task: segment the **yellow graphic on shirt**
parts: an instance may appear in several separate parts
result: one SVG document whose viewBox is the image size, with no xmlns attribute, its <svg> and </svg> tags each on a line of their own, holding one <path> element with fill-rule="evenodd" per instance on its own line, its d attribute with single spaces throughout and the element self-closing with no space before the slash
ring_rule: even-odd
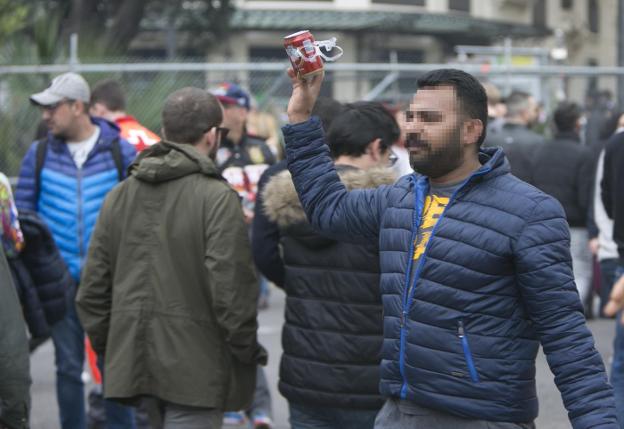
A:
<svg viewBox="0 0 624 429">
<path fill-rule="evenodd" d="M 449 201 L 449 197 L 444 197 L 432 195 L 428 195 L 425 199 L 421 224 L 419 226 L 419 232 L 415 244 L 415 249 L 413 257 L 414 260 L 418 260 L 424 252 L 431 235 L 433 229 L 443 212 Z"/>
</svg>

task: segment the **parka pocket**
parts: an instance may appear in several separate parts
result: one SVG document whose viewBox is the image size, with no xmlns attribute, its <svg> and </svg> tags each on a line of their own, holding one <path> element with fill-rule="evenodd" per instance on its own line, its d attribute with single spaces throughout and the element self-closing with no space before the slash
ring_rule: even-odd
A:
<svg viewBox="0 0 624 429">
<path fill-rule="evenodd" d="M 476 368 L 470 348 L 467 336 L 466 335 L 463 324 L 463 321 L 459 320 L 458 323 L 458 332 L 457 334 L 462 346 L 463 351 L 465 360 L 470 376 L 471 380 L 475 383 L 479 383 L 480 379 Z"/>
</svg>

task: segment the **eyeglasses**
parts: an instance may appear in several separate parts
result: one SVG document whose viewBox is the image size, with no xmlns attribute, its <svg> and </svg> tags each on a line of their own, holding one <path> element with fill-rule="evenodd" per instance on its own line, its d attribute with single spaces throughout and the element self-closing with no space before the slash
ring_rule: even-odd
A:
<svg viewBox="0 0 624 429">
<path fill-rule="evenodd" d="M 227 138 L 228 135 L 230 130 L 228 129 L 230 128 L 220 127 L 215 127 L 216 129 L 216 133 L 218 140 L 220 143 Z"/>
<path fill-rule="evenodd" d="M 390 153 L 388 159 L 388 163 L 390 167 L 394 166 L 398 160 L 398 155 L 391 149 L 390 148 Z"/>
</svg>

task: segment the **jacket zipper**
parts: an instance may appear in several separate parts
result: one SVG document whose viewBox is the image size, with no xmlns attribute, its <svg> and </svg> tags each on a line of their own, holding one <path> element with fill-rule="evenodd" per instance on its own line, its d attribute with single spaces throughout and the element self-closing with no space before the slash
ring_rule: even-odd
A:
<svg viewBox="0 0 624 429">
<path fill-rule="evenodd" d="M 83 233 L 83 214 L 82 191 L 82 170 L 80 167 L 77 171 L 77 185 L 78 187 L 77 192 L 78 220 L 78 226 L 79 248 L 79 269 L 81 272 L 83 259 L 84 258 L 83 245 L 84 240 Z"/>
<path fill-rule="evenodd" d="M 485 169 L 475 172 L 469 177 L 456 189 L 432 230 L 430 237 L 421 256 L 413 280 L 411 277 L 411 271 L 413 264 L 414 243 L 419 225 L 421 221 L 422 207 L 417 206 L 420 200 L 424 201 L 424 196 L 421 197 L 418 187 L 418 183 L 413 178 L 414 188 L 414 210 L 412 230 L 410 245 L 410 251 L 408 255 L 408 266 L 406 272 L 406 276 L 405 287 L 403 293 L 403 307 L 400 322 L 400 335 L 399 368 L 402 379 L 402 385 L 400 395 L 401 399 L 406 399 L 407 395 L 408 382 L 405 373 L 405 348 L 407 332 L 407 319 L 412 302 L 415 289 L 425 261 L 428 250 L 437 229 L 447 210 L 455 200 L 456 196 L 473 178 L 484 175 L 490 172 L 493 168 L 489 167 Z"/>
<path fill-rule="evenodd" d="M 79 273 L 81 273 L 84 259 L 85 258 L 84 243 L 84 231 L 83 212 L 82 189 L 82 182 L 83 170 L 89 160 L 97 153 L 101 135 L 100 135 L 94 146 L 87 156 L 81 167 L 77 169 L 77 180 L 78 188 L 77 192 L 78 218 L 79 252 Z"/>
<path fill-rule="evenodd" d="M 479 378 L 478 373 L 475 366 L 472 354 L 470 350 L 469 343 L 464 331 L 463 321 L 459 320 L 458 323 L 458 331 L 457 335 L 461 342 L 465 359 L 467 365 L 471 380 L 475 383 L 479 383 Z"/>
</svg>

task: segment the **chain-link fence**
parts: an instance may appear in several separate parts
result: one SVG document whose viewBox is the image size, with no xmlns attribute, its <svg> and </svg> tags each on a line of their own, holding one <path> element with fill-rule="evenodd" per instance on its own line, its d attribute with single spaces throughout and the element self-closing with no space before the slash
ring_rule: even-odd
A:
<svg viewBox="0 0 624 429">
<path fill-rule="evenodd" d="M 217 64 L 180 62 L 176 63 L 126 63 L 56 65 L 50 66 L 0 66 L 0 170 L 9 176 L 16 176 L 23 156 L 35 137 L 40 120 L 40 111 L 28 102 L 28 96 L 44 89 L 55 75 L 72 69 L 82 74 L 91 85 L 103 78 L 114 78 L 121 82 L 127 94 L 127 112 L 153 131 L 160 131 L 160 114 L 164 99 L 174 90 L 187 86 L 192 86 L 209 89 L 224 81 L 234 81 L 251 91 L 256 110 L 272 113 L 280 126 L 285 120 L 285 110 L 290 92 L 290 84 L 285 72 L 287 62 L 235 64 Z M 606 89 L 614 94 L 618 76 L 624 72 L 617 68 L 606 69 L 583 67 L 545 67 L 533 68 L 485 67 L 473 64 L 455 64 L 463 69 L 498 85 L 504 94 L 513 89 L 523 89 L 532 93 L 544 104 L 547 114 L 556 101 L 565 95 L 585 106 L 585 95 L 594 90 Z M 337 64 L 328 65 L 323 93 L 345 102 L 363 99 L 376 99 L 396 105 L 405 104 L 415 92 L 417 76 L 428 70 L 451 65 L 417 64 Z M 549 128 L 543 123 L 542 130 L 547 133 Z"/>
</svg>

